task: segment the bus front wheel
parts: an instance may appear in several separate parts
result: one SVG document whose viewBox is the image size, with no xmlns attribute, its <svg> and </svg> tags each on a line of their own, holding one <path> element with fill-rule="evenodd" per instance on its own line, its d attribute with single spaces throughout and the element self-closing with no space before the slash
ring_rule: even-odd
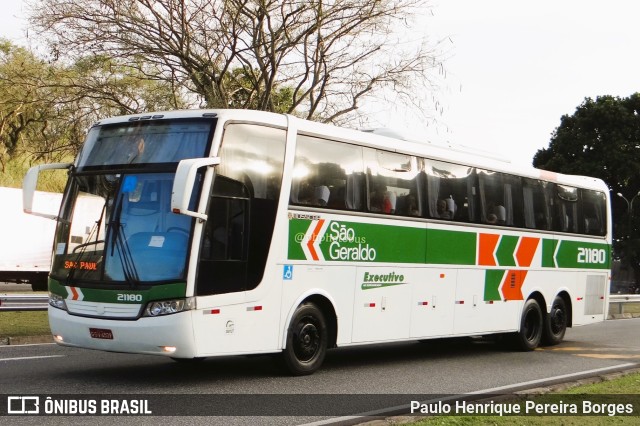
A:
<svg viewBox="0 0 640 426">
<path fill-rule="evenodd" d="M 528 351 L 534 350 L 540 343 L 543 332 L 543 324 L 544 324 L 542 311 L 538 302 L 534 299 L 530 299 L 525 302 L 522 313 L 520 327 L 519 331 L 515 335 L 516 344 L 521 350 Z"/>
<path fill-rule="evenodd" d="M 296 310 L 293 316 L 287 332 L 286 346 L 282 354 L 284 365 L 291 374 L 297 376 L 312 374 L 320 367 L 326 355 L 328 340 L 328 331 L 325 318 L 323 312 L 314 304 L 306 303 L 299 306 Z"/>
</svg>

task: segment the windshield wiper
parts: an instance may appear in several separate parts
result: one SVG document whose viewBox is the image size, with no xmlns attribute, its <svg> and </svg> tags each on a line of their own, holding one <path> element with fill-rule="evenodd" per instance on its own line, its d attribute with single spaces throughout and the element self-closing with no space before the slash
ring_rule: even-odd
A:
<svg viewBox="0 0 640 426">
<path fill-rule="evenodd" d="M 116 200 L 115 210 L 111 221 L 109 222 L 111 235 L 111 256 L 113 256 L 117 244 L 118 248 L 118 253 L 123 270 L 124 277 L 128 284 L 133 288 L 140 282 L 138 273 L 131 252 L 124 233 L 124 228 L 120 220 L 123 206 L 123 199 L 126 193 L 120 193 Z"/>
</svg>

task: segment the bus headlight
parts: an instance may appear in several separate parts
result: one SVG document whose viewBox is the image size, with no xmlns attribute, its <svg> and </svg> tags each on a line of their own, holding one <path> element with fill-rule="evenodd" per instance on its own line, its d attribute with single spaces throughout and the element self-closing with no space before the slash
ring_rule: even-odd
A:
<svg viewBox="0 0 640 426">
<path fill-rule="evenodd" d="M 56 294 L 50 293 L 49 294 L 49 305 L 56 308 L 61 309 L 66 311 L 67 309 L 66 303 L 64 298 L 63 297 Z"/>
<path fill-rule="evenodd" d="M 143 316 L 152 317 L 174 314 L 180 312 L 190 310 L 195 308 L 195 298 L 187 298 L 185 299 L 180 299 L 157 301 L 148 303 Z"/>
</svg>

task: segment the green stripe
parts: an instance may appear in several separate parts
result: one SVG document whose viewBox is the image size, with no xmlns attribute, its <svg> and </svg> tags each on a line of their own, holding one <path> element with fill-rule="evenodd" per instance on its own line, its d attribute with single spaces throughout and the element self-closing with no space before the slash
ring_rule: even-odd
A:
<svg viewBox="0 0 640 426">
<path fill-rule="evenodd" d="M 145 304 L 150 301 L 171 299 L 184 298 L 186 294 L 186 283 L 173 283 L 169 284 L 155 285 L 147 289 L 134 290 L 102 289 L 79 287 L 83 295 L 83 301 L 99 302 L 104 303 L 137 304 L 141 303 Z M 49 278 L 49 291 L 67 299 L 70 295 L 67 291 L 66 287 L 56 280 Z M 118 295 L 126 295 L 133 294 L 142 296 L 142 301 L 118 300 Z"/>
<path fill-rule="evenodd" d="M 476 265 L 476 260 L 477 234 L 468 232 L 440 230 L 429 229 L 426 234 L 427 242 L 427 250 L 426 263 L 434 264 Z"/>
<path fill-rule="evenodd" d="M 590 243 L 564 240 L 560 242 L 556 257 L 556 263 L 558 268 L 573 268 L 596 269 L 608 269 L 610 264 L 610 251 L 607 245 L 595 243 Z"/>
<path fill-rule="evenodd" d="M 326 232 L 322 237 L 319 247 L 325 261 L 383 262 L 390 263 L 458 265 L 477 265 L 478 232 L 427 229 L 418 227 L 384 225 L 380 224 L 336 221 L 326 221 Z M 605 243 L 583 242 L 542 238 L 542 253 L 541 266 L 547 268 L 608 269 L 610 264 L 610 246 Z M 303 239 L 312 224 L 318 224 L 310 219 L 291 217 L 289 223 L 288 260 L 307 260 L 303 248 Z M 496 251 L 498 265 L 504 267 L 518 267 L 514 257 L 520 238 L 519 236 L 502 235 Z M 555 260 L 556 249 L 559 249 Z"/>
<path fill-rule="evenodd" d="M 557 241 L 550 239 L 543 239 L 542 244 L 542 267 L 552 268 L 556 267 L 554 257 L 555 250 L 557 245 Z"/>
<path fill-rule="evenodd" d="M 519 241 L 519 237 L 503 235 L 500 241 L 496 254 L 498 265 L 503 266 L 516 266 L 514 255 L 515 250 Z"/>
<path fill-rule="evenodd" d="M 501 296 L 499 291 L 499 287 L 503 279 L 506 270 L 485 270 L 485 286 L 484 301 L 497 301 L 501 300 Z"/>
</svg>

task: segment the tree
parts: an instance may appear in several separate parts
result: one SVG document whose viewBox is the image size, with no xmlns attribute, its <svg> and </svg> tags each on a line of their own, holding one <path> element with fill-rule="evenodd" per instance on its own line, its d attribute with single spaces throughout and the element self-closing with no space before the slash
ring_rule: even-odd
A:
<svg viewBox="0 0 640 426">
<path fill-rule="evenodd" d="M 636 285 L 640 287 L 640 211 L 640 199 L 635 205 L 632 212 L 629 204 L 616 194 L 620 193 L 630 200 L 640 191 L 640 92 L 625 98 L 609 96 L 601 96 L 594 99 L 586 98 L 573 115 L 563 115 L 559 127 L 555 129 L 548 148 L 539 150 L 534 157 L 533 165 L 539 168 L 569 174 L 578 174 L 597 177 L 605 181 L 611 190 L 614 222 L 614 249 L 623 262 L 635 270 Z"/>
<path fill-rule="evenodd" d="M 23 154 L 32 161 L 57 161 L 75 156 L 90 126 L 104 116 L 140 112 L 150 109 L 175 109 L 183 106 L 184 102 L 176 96 L 172 87 L 166 82 L 150 81 L 141 77 L 137 70 L 121 66 L 104 56 L 81 57 L 69 65 L 47 62 L 25 48 L 17 46 L 5 40 L 0 40 L 0 167 L 4 173 L 8 162 Z"/>
<path fill-rule="evenodd" d="M 140 72 L 150 79 L 163 80 L 196 96 L 202 105 L 209 107 L 238 107 L 287 112 L 327 122 L 347 121 L 367 97 L 381 96 L 390 89 L 399 101 L 414 105 L 427 113 L 421 101 L 427 99 L 431 71 L 439 68 L 438 60 L 422 40 L 412 40 L 399 34 L 416 34 L 406 29 L 411 20 L 426 8 L 426 0 L 345 0 L 339 1 L 307 0 L 39 0 L 33 6 L 31 20 L 43 33 L 55 56 L 73 57 L 88 54 L 105 55 Z"/>
</svg>

